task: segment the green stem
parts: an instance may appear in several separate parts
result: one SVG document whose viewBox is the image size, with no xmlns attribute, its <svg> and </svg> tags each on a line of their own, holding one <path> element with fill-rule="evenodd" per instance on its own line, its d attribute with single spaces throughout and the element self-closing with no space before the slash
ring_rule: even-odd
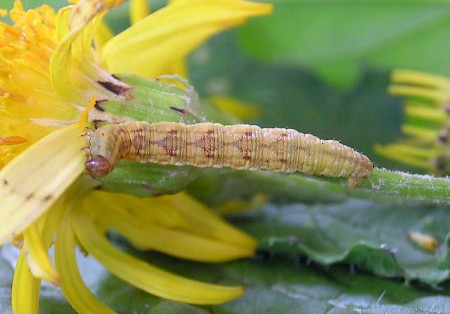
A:
<svg viewBox="0 0 450 314">
<path fill-rule="evenodd" d="M 295 174 L 287 175 L 265 172 L 235 171 L 216 176 L 212 176 L 202 179 L 190 186 L 189 191 L 196 196 L 212 204 L 218 204 L 230 199 L 244 197 L 257 193 L 266 193 L 276 198 L 293 201 L 311 202 L 318 201 L 337 201 L 342 200 L 350 196 L 368 199 L 381 200 L 402 201 L 406 200 L 415 201 L 424 201 L 439 204 L 450 204 L 450 179 L 421 175 L 415 175 L 407 173 L 376 168 L 370 177 L 363 181 L 360 187 L 352 191 L 347 190 L 346 179 L 327 178 L 323 177 L 319 178 Z"/>
<path fill-rule="evenodd" d="M 366 194 L 371 195 L 380 195 L 392 198 L 400 198 L 414 200 L 425 201 L 440 204 L 450 204 L 450 178 L 439 178 L 428 175 L 419 175 L 402 172 L 376 168 L 370 177 L 362 183 L 360 188 L 356 192 L 357 195 L 362 195 Z"/>
</svg>

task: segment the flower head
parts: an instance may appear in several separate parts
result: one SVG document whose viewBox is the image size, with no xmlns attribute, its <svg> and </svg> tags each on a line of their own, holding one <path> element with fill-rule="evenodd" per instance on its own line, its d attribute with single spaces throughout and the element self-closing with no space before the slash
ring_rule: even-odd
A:
<svg viewBox="0 0 450 314">
<path fill-rule="evenodd" d="M 92 190 L 100 184 L 85 174 L 86 155 L 83 149 L 89 145 L 85 130 L 91 127 L 89 115 L 96 100 L 121 101 L 125 97 L 116 88 L 131 88 L 110 74 L 121 71 L 153 77 L 167 72 L 175 64 L 179 64 L 186 54 L 218 31 L 244 22 L 247 17 L 269 13 L 271 6 L 240 1 L 216 0 L 177 1 L 149 16 L 134 14 L 137 23 L 119 35 L 112 38 L 102 19 L 107 10 L 123 2 L 118 0 L 81 1 L 76 5 L 63 8 L 56 14 L 48 5 L 25 12 L 20 1 L 16 1 L 10 13 L 13 25 L 0 24 L 0 188 L 0 245 L 15 239 L 22 249 L 14 277 L 12 299 L 14 312 L 37 312 L 40 280 L 46 280 L 61 287 L 68 300 L 78 312 L 111 312 L 86 289 L 78 270 L 74 251 L 79 243 L 111 272 L 145 291 L 170 299 L 199 304 L 213 304 L 225 302 L 242 295 L 241 287 L 225 287 L 193 281 L 167 272 L 128 255 L 111 245 L 105 234 L 112 229 L 121 234 L 138 248 L 158 250 L 178 257 L 205 262 L 219 262 L 253 255 L 255 241 L 226 223 L 185 194 L 150 199 Z M 55 267 L 47 250 L 53 243 L 55 238 Z"/>
<path fill-rule="evenodd" d="M 382 146 L 378 144 L 375 148 L 378 153 L 388 158 L 400 161 L 406 164 L 432 172 L 437 175 L 444 176 L 450 174 L 450 151 L 449 147 L 450 125 L 450 80 L 446 77 L 406 70 L 396 70 L 392 76 L 393 83 L 389 90 L 392 95 L 406 96 L 405 111 L 405 122 L 401 128 L 406 137 L 395 143 Z"/>
</svg>

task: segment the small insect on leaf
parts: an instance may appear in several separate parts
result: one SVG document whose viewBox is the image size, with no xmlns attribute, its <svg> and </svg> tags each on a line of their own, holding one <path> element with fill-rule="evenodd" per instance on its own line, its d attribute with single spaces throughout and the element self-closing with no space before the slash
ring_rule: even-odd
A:
<svg viewBox="0 0 450 314">
<path fill-rule="evenodd" d="M 149 123 L 145 122 L 128 122 L 103 126 L 90 134 L 90 156 L 86 164 L 88 172 L 95 177 L 105 176 L 113 170 L 118 160 L 125 159 L 139 162 L 181 166 L 186 165 L 198 167 L 227 167 L 235 169 L 264 170 L 289 173 L 298 172 L 313 175 L 348 178 L 348 188 L 353 189 L 372 172 L 373 164 L 366 156 L 334 140 L 322 140 L 310 134 L 304 134 L 291 129 L 277 128 L 261 128 L 257 126 L 243 124 L 226 126 L 216 123 L 207 123 L 189 124 L 170 122 Z"/>
<path fill-rule="evenodd" d="M 430 235 L 423 233 L 410 230 L 406 232 L 407 238 L 413 243 L 423 249 L 430 252 L 434 252 L 437 248 L 439 244 L 437 239 Z"/>
</svg>

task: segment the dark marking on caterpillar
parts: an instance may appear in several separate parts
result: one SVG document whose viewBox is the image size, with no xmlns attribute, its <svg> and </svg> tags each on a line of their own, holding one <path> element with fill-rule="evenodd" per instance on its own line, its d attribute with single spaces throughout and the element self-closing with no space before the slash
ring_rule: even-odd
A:
<svg viewBox="0 0 450 314">
<path fill-rule="evenodd" d="M 94 108 L 101 112 L 103 112 L 106 110 L 100 105 L 104 102 L 106 101 L 104 100 L 99 100 L 95 101 L 95 103 Z"/>
<path fill-rule="evenodd" d="M 51 200 L 53 197 L 53 195 L 49 194 L 47 195 L 43 198 L 43 202 L 47 202 Z"/>
<path fill-rule="evenodd" d="M 5 179 L 3 179 L 3 185 L 6 186 L 10 183 Z"/>
<path fill-rule="evenodd" d="M 96 129 L 100 127 L 98 125 L 101 123 L 103 123 L 107 121 L 104 119 L 95 119 L 91 122 L 94 123 L 94 128 Z"/>
<path fill-rule="evenodd" d="M 348 187 L 352 189 L 358 186 L 373 171 L 373 164 L 366 156 L 334 140 L 322 140 L 310 134 L 304 134 L 291 129 L 275 128 L 262 128 L 252 125 L 234 125 L 226 126 L 216 123 L 208 123 L 188 124 L 172 122 L 161 122 L 151 124 L 147 122 L 127 122 L 102 126 L 90 134 L 90 151 L 86 166 L 88 172 L 94 177 L 105 176 L 114 169 L 117 161 L 123 159 L 146 163 L 168 164 L 181 166 L 188 165 L 198 167 L 229 167 L 235 169 L 264 170 L 287 173 L 300 172 L 306 174 L 348 178 Z"/>
<path fill-rule="evenodd" d="M 109 91 L 119 96 L 126 96 L 129 89 L 129 87 L 125 85 L 116 84 L 116 83 L 109 81 L 98 81 L 99 84 Z"/>
</svg>

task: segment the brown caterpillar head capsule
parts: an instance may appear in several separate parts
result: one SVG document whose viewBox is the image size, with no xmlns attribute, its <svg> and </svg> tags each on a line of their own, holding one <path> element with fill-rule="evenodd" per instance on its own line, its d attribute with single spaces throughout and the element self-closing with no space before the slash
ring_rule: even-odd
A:
<svg viewBox="0 0 450 314">
<path fill-rule="evenodd" d="M 97 156 L 92 156 L 85 162 L 86 169 L 91 176 L 96 177 L 101 177 L 105 176 L 113 170 L 114 166 L 108 160 L 108 159 L 100 155 L 95 155 Z"/>
</svg>

